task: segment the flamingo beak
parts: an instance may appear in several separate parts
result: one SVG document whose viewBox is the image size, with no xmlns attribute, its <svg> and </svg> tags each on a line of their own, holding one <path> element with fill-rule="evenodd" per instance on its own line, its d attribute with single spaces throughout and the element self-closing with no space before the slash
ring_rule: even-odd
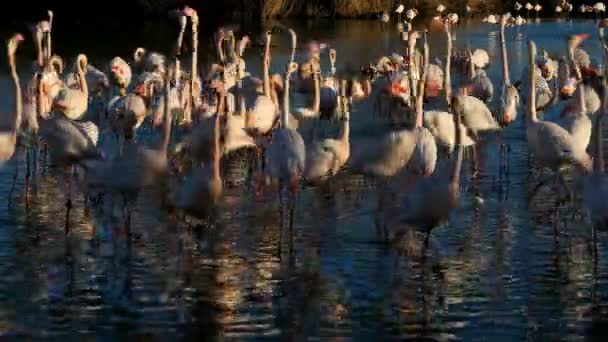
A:
<svg viewBox="0 0 608 342">
<path fill-rule="evenodd" d="M 19 34 L 18 33 L 15 37 L 16 40 L 19 41 L 24 41 L 24 39 L 23 35 Z"/>
</svg>

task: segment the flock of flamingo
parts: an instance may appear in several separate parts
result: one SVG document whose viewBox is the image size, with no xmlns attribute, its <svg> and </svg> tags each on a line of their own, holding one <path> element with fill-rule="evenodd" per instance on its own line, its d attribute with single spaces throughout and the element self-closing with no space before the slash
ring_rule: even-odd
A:
<svg viewBox="0 0 608 342">
<path fill-rule="evenodd" d="M 490 61 L 487 50 L 453 50 L 453 28 L 459 17 L 440 6 L 427 31 L 415 31 L 411 26 L 416 10 L 405 11 L 404 51 L 380 58 L 361 68 L 354 77 L 340 77 L 336 69 L 337 52 L 330 48 L 297 48 L 297 34 L 289 28 L 273 29 L 264 33 L 261 75 L 257 78 L 247 69 L 243 51 L 252 43 L 246 34 L 237 40 L 235 32 L 222 27 L 213 37 L 218 61 L 200 72 L 197 66 L 199 16 L 190 6 L 175 12 L 180 27 L 173 58 L 138 47 L 129 63 L 119 56 L 112 59 L 104 71 L 90 65 L 85 54 L 78 54 L 72 70 L 65 70 L 62 58 L 52 53 L 53 13 L 32 28 L 37 53 L 32 77 L 27 80 L 24 96 L 15 64 L 15 52 L 25 37 L 17 33 L 7 41 L 8 60 L 15 91 L 15 111 L 1 116 L 0 155 L 2 162 L 13 158 L 21 145 L 27 157 L 28 173 L 32 154 L 36 171 L 39 160 L 47 161 L 64 175 L 66 200 L 66 234 L 74 191 L 81 191 L 87 200 L 95 193 L 124 198 L 126 209 L 143 189 L 157 194 L 161 206 L 172 213 L 181 214 L 208 222 L 224 190 L 221 159 L 237 151 L 250 150 L 256 166 L 253 178 L 256 191 L 278 190 L 282 213 L 284 195 L 291 209 L 302 186 L 326 182 L 340 172 L 360 173 L 381 180 L 407 174 L 411 181 L 407 188 L 400 190 L 391 229 L 414 228 L 423 233 L 426 242 L 432 229 L 446 222 L 461 197 L 461 176 L 465 149 L 471 149 L 476 170 L 472 177 L 482 177 L 478 167 L 480 145 L 509 128 L 522 112 L 529 154 L 540 167 L 552 170 L 556 181 L 570 191 L 578 190 L 594 224 L 608 225 L 608 177 L 605 173 L 602 151 L 602 127 L 606 97 L 605 69 L 592 64 L 589 54 L 580 47 L 587 34 L 569 36 L 563 57 L 537 51 L 536 43 L 529 41 L 529 63 L 518 82 L 511 81 L 505 30 L 522 22 L 509 14 L 489 16 L 485 21 L 498 24 L 503 78 L 498 92 L 485 71 Z M 270 74 L 272 38 L 281 32 L 291 37 L 291 54 L 282 74 Z M 350 137 L 350 116 L 371 115 L 382 124 L 383 134 L 370 138 Z M 442 62 L 429 62 L 428 31 L 445 34 L 448 52 Z M 567 102 L 557 121 L 543 121 L 541 113 L 561 102 Z M 319 134 L 319 126 L 332 120 L 341 126 L 337 135 Z M 605 65 L 608 54 L 604 31 L 607 21 L 597 24 Z M 184 55 L 183 40 L 189 22 L 192 31 L 191 56 Z M 509 145 L 500 144 L 501 166 L 508 167 Z M 291 105 L 292 92 L 302 95 L 304 105 Z M 573 190 L 562 176 L 568 172 L 575 176 Z M 143 131 L 159 139 L 149 144 L 143 143 Z M 320 70 L 325 52 L 329 60 L 330 70 Z M 435 172 L 441 158 L 449 167 Z M 500 98 L 498 108 L 491 108 L 491 99 Z M 525 103 L 525 111 L 520 112 L 520 102 Z M 404 13 L 403 5 L 395 12 Z M 525 9 L 537 8 L 527 3 Z"/>
</svg>

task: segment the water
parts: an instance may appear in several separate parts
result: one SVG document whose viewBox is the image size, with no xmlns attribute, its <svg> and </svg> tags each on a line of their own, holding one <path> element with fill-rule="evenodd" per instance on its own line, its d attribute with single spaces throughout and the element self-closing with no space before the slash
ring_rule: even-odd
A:
<svg viewBox="0 0 608 342">
<path fill-rule="evenodd" d="M 538 172 L 530 172 L 521 111 L 519 120 L 504 131 L 503 140 L 511 146 L 509 174 L 500 174 L 497 142 L 489 143 L 483 150 L 483 178 L 471 182 L 471 163 L 467 162 L 464 169 L 464 194 L 448 225 L 433 230 L 429 253 L 421 257 L 419 240 L 406 246 L 385 245 L 374 223 L 378 197 L 403 192 L 396 181 L 387 185 L 345 171 L 320 187 L 305 187 L 298 196 L 293 222 L 293 254 L 289 253 L 288 215 L 281 219 L 276 191 L 268 189 L 258 196 L 250 184 L 227 186 L 210 225 L 197 228 L 156 209 L 152 196 L 144 192 L 134 207 L 130 234 L 120 219 L 100 221 L 93 212 L 86 213 L 80 195 L 71 214 L 71 234 L 64 236 L 65 207 L 62 178 L 53 170 L 43 169 L 36 174 L 26 202 L 24 189 L 25 157 L 23 151 L 0 168 L 0 289 L 0 333 L 5 337 L 57 339 L 70 336 L 111 340 L 131 338 L 186 339 L 201 337 L 212 339 L 343 339 L 522 340 L 581 340 L 605 337 L 608 311 L 606 232 L 598 232 L 598 258 L 594 258 L 591 228 L 581 214 L 580 201 L 562 203 L 557 214 L 559 237 L 552 236 L 557 190 L 545 186 L 528 206 L 526 196 L 538 179 Z M 339 64 L 357 66 L 401 46 L 394 28 L 383 31 L 376 21 L 339 21 L 295 23 L 301 42 L 311 38 L 329 43 L 337 49 Z M 541 22 L 508 31 L 508 42 L 512 79 L 518 80 L 527 57 L 526 40 L 531 39 L 550 53 L 563 53 L 567 33 L 589 32 L 592 36 L 583 46 L 594 56 L 600 56 L 593 22 Z M 73 39 L 56 34 L 57 51 L 74 51 L 79 46 L 95 60 L 107 60 L 117 54 L 127 57 L 139 41 L 97 36 L 96 41 Z M 456 45 L 487 48 L 493 60 L 489 72 L 494 81 L 500 78 L 497 26 L 473 23 L 458 28 Z M 167 50 L 169 33 L 146 33 L 132 34 L 156 49 Z M 280 36 L 273 60 L 273 69 L 283 70 L 289 38 Z M 431 57 L 443 54 L 443 35 L 431 35 Z M 364 113 L 352 113 L 355 135 L 364 133 Z M 259 49 L 248 51 L 248 67 L 256 71 L 259 66 Z M 233 177 L 239 178 L 239 158 L 223 165 Z M 20 55 L 19 63 L 25 71 L 32 55 L 27 48 Z M 11 94 L 5 71 L 0 84 L 1 94 Z M 12 100 L 5 95 L 0 110 L 4 112 L 12 109 Z M 279 239 L 282 224 L 283 228 L 280 258 Z"/>
</svg>

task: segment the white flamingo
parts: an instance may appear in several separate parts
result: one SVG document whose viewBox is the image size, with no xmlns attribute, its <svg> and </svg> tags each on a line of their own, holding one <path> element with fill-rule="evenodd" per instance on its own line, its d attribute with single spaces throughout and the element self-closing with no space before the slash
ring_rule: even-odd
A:
<svg viewBox="0 0 608 342">
<path fill-rule="evenodd" d="M 608 225 L 608 201 L 605 200 L 608 198 L 608 177 L 605 173 L 605 168 L 604 164 L 602 130 L 605 113 L 606 103 L 606 85 L 603 81 L 600 90 L 600 95 L 602 103 L 601 108 L 595 119 L 594 132 L 594 145 L 593 171 L 585 177 L 583 184 L 583 202 L 588 211 L 590 217 L 595 229 L 596 225 L 601 226 Z"/>
<path fill-rule="evenodd" d="M 546 121 L 538 120 L 536 113 L 536 87 L 534 86 L 536 82 L 537 74 L 534 70 L 535 58 L 537 53 L 535 44 L 532 40 L 528 42 L 529 48 L 529 97 L 527 105 L 527 116 L 526 135 L 530 152 L 535 156 L 535 160 L 543 167 L 547 167 L 557 171 L 559 176 L 561 177 L 560 169 L 566 165 L 573 164 L 587 170 L 591 169 L 591 160 L 586 151 L 586 146 L 575 140 L 567 130 L 555 123 Z M 535 188 L 538 189 L 543 182 Z"/>
<path fill-rule="evenodd" d="M 285 74 L 285 87 L 283 97 L 283 110 L 280 116 L 280 128 L 273 133 L 272 140 L 268 147 L 269 169 L 271 176 L 280 183 L 288 185 L 294 193 L 297 189 L 298 185 L 304 171 L 306 159 L 306 154 L 304 141 L 301 136 L 296 130 L 289 128 L 289 119 L 290 115 L 289 102 L 289 81 L 293 73 L 297 71 L 297 64 L 294 62 L 289 62 Z"/>
<path fill-rule="evenodd" d="M 458 105 L 459 97 L 455 97 L 452 103 L 456 105 L 453 117 L 455 130 L 454 134 L 456 138 L 455 143 L 457 147 L 455 160 L 452 168 L 449 173 L 442 172 L 438 172 L 430 177 L 420 179 L 409 189 L 395 214 L 399 225 L 404 225 L 418 228 L 426 234 L 425 241 L 427 245 L 431 230 L 446 221 L 453 209 L 457 206 L 460 195 L 460 176 L 462 165 L 463 154 L 462 137 L 462 131 L 456 128 L 460 127 L 460 117 L 462 113 L 456 108 L 463 108 Z"/>
<path fill-rule="evenodd" d="M 0 119 L 0 163 L 9 160 L 14 154 L 17 141 L 17 133 L 20 127 L 22 112 L 22 96 L 19 78 L 16 69 L 15 58 L 15 54 L 19 44 L 25 38 L 20 34 L 14 34 L 9 40 L 7 44 L 7 50 L 8 62 L 11 75 L 13 81 L 15 101 L 15 108 L 14 113 L 8 114 L 1 114 Z"/>
</svg>

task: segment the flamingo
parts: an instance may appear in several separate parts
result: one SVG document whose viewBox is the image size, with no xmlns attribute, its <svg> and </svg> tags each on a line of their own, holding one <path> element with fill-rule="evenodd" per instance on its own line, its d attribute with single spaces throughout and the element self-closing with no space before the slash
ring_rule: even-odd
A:
<svg viewBox="0 0 608 342">
<path fill-rule="evenodd" d="M 496 15 L 492 14 L 485 17 L 484 16 L 483 22 L 486 22 L 490 24 L 496 24 L 498 23 L 498 19 Z"/>
<path fill-rule="evenodd" d="M 606 7 L 603 2 L 598 2 L 594 4 L 592 8 L 596 15 L 600 13 L 605 13 L 606 11 Z"/>
<path fill-rule="evenodd" d="M 583 202 L 588 211 L 590 217 L 595 229 L 597 225 L 602 226 L 608 225 L 608 201 L 605 200 L 608 196 L 608 177 L 605 173 L 603 150 L 602 128 L 606 105 L 606 85 L 603 81 L 600 87 L 600 95 L 602 103 L 601 108 L 595 118 L 594 133 L 594 146 L 593 170 L 584 178 L 583 187 Z"/>
<path fill-rule="evenodd" d="M 399 4 L 396 8 L 395 11 L 398 15 L 398 21 L 401 22 L 401 16 L 405 8 L 403 4 Z"/>
<path fill-rule="evenodd" d="M 522 9 L 523 6 L 518 2 L 515 2 L 514 7 L 515 11 L 518 12 Z"/>
<path fill-rule="evenodd" d="M 110 70 L 110 78 L 112 82 L 118 89 L 118 94 L 122 96 L 126 95 L 126 91 L 130 84 L 132 79 L 132 72 L 131 68 L 128 63 L 119 57 L 114 57 L 110 62 L 109 66 Z"/>
<path fill-rule="evenodd" d="M 173 201 L 176 208 L 183 210 L 188 214 L 200 218 L 208 218 L 211 210 L 216 204 L 221 196 L 223 187 L 220 169 L 220 160 L 221 156 L 220 145 L 220 113 L 216 113 L 214 120 L 212 139 L 213 143 L 209 148 L 211 149 L 211 159 L 207 165 L 195 167 L 175 192 Z"/>
<path fill-rule="evenodd" d="M 400 225 L 412 226 L 421 229 L 425 234 L 425 247 L 428 243 L 429 237 L 432 229 L 446 221 L 453 209 L 457 206 L 460 195 L 460 176 L 462 165 L 463 154 L 462 137 L 462 130 L 458 129 L 461 123 L 460 120 L 462 113 L 459 108 L 463 108 L 457 103 L 461 97 L 456 96 L 451 102 L 454 106 L 454 116 L 453 114 L 457 150 L 453 167 L 449 173 L 438 172 L 429 177 L 418 180 L 406 194 L 399 207 L 399 212 L 395 213 Z"/>
<path fill-rule="evenodd" d="M 133 57 L 136 73 L 139 74 L 143 73 L 144 71 L 157 72 L 163 75 L 166 71 L 166 60 L 165 56 L 157 52 L 149 52 L 145 49 L 141 47 L 137 47 L 133 54 Z"/>
<path fill-rule="evenodd" d="M 543 167 L 547 167 L 557 171 L 561 181 L 561 167 L 571 164 L 588 171 L 591 166 L 591 160 L 586 151 L 586 145 L 574 139 L 568 131 L 556 123 L 539 120 L 536 113 L 536 83 L 537 73 L 534 71 L 535 57 L 537 53 L 536 46 L 533 41 L 528 41 L 529 51 L 529 97 L 527 105 L 527 117 L 526 134 L 529 151 L 534 155 L 537 162 Z M 534 192 L 542 186 L 543 181 L 536 187 Z"/>
<path fill-rule="evenodd" d="M 83 117 L 87 110 L 88 106 L 88 87 L 85 76 L 85 70 L 87 69 L 88 61 L 86 55 L 82 54 L 79 54 L 76 60 L 76 67 L 78 75 L 80 89 L 63 88 L 58 94 L 56 98 L 53 101 L 53 109 L 60 111 L 69 119 L 73 120 L 77 120 Z"/>
<path fill-rule="evenodd" d="M 446 111 L 428 111 L 424 113 L 423 124 L 435 138 L 437 143 L 445 148 L 451 153 L 456 145 L 456 140 L 454 123 L 454 119 L 452 115 Z M 451 78 L 451 60 L 452 48 L 451 29 L 449 23 L 443 24 L 446 25 L 447 47 L 447 56 L 445 66 L 445 76 L 444 80 L 445 86 L 445 101 L 447 106 L 450 106 L 452 97 Z M 463 132 L 461 142 L 465 146 L 470 146 L 474 145 L 474 141 L 467 133 L 467 128 L 460 122 L 459 128 Z"/>
<path fill-rule="evenodd" d="M 4 162 L 12 158 L 15 151 L 15 147 L 17 140 L 17 134 L 21 122 L 22 110 L 22 96 L 21 89 L 15 63 L 15 54 L 19 45 L 25 38 L 20 34 L 15 34 L 8 40 L 7 49 L 8 62 L 15 91 L 15 110 L 13 114 L 4 114 L 0 116 L 0 161 Z"/>
<path fill-rule="evenodd" d="M 170 141 L 173 115 L 169 109 L 170 80 L 172 69 L 165 75 L 164 86 L 164 115 L 161 140 L 160 145 L 156 148 L 146 147 L 131 141 L 125 144 L 121 155 L 114 160 L 99 164 L 95 164 L 90 167 L 87 177 L 88 186 L 97 187 L 123 193 L 138 193 L 141 188 L 153 186 L 157 187 L 165 178 L 168 166 L 167 152 Z"/>
<path fill-rule="evenodd" d="M 324 179 L 328 176 L 335 176 L 348 160 L 350 156 L 350 143 L 349 139 L 350 125 L 349 121 L 350 117 L 348 110 L 346 110 L 342 119 L 342 125 L 340 134 L 336 139 L 328 138 L 319 141 L 315 141 L 307 150 L 306 159 L 306 166 L 304 172 L 304 178 L 309 182 L 313 183 Z"/>
<path fill-rule="evenodd" d="M 586 149 L 590 141 L 592 128 L 592 123 L 587 114 L 585 99 L 585 95 L 586 91 L 581 83 L 578 88 L 577 92 L 576 105 L 567 107 L 565 111 L 561 113 L 560 125 L 566 129 L 572 136 L 575 141 Z M 577 45 L 579 45 L 586 36 L 587 35 L 574 35 L 568 38 L 568 56 L 575 70 L 577 81 L 582 82 L 582 76 L 580 70 L 580 68 L 574 59 L 574 51 Z"/>
<path fill-rule="evenodd" d="M 373 139 L 373 143 L 364 138 L 351 146 L 351 166 L 355 171 L 379 177 L 393 177 L 407 167 L 426 175 L 432 174 L 436 165 L 436 145 L 433 138 L 428 129 L 422 127 L 423 120 L 423 114 L 421 110 L 417 110 L 414 128 L 396 130 L 384 135 L 379 139 Z M 418 108 L 421 108 L 425 85 L 424 81 L 424 74 L 417 86 L 418 90 L 416 97 Z M 419 34 L 415 32 L 409 37 L 413 39 Z M 419 67 L 414 65 L 412 70 Z"/>
<path fill-rule="evenodd" d="M 279 198 L 281 201 L 280 213 L 282 217 L 282 187 L 286 182 L 293 197 L 290 207 L 290 251 L 292 250 L 293 242 L 293 232 L 292 234 L 295 200 L 295 196 L 302 176 L 306 166 L 306 149 L 303 138 L 296 130 L 289 127 L 289 92 L 291 75 L 298 70 L 298 66 L 295 62 L 291 61 L 287 64 L 285 75 L 285 81 L 283 97 L 283 110 L 280 116 L 280 127 L 273 133 L 271 142 L 267 149 L 269 160 L 269 169 L 271 177 L 279 182 Z M 279 247 L 282 243 L 282 239 L 279 237 Z"/>
<path fill-rule="evenodd" d="M 446 8 L 443 4 L 439 4 L 436 9 L 436 12 L 440 14 L 442 14 L 446 9 Z"/>
<path fill-rule="evenodd" d="M 527 11 L 527 19 L 529 19 L 529 13 L 533 8 L 534 10 L 534 6 L 530 3 L 528 3 L 530 2 L 526 3 L 525 7 Z"/>
<path fill-rule="evenodd" d="M 283 97 L 283 110 L 280 116 L 280 127 L 277 131 L 273 133 L 272 140 L 268 148 L 269 168 L 272 178 L 277 179 L 282 184 L 287 183 L 292 191 L 295 192 L 305 167 L 306 155 L 304 141 L 301 136 L 296 130 L 289 128 L 289 118 L 290 114 L 289 105 L 289 82 L 292 74 L 297 71 L 298 65 L 294 62 L 289 62 L 286 69 L 285 78 L 285 87 Z"/>
<path fill-rule="evenodd" d="M 540 4 L 536 4 L 534 7 L 534 9 L 536 13 L 536 18 L 538 18 L 539 14 L 539 13 L 542 9 L 542 6 Z"/>
<path fill-rule="evenodd" d="M 468 48 L 467 53 L 469 56 L 469 83 L 470 81 L 469 90 L 470 94 L 480 99 L 485 102 L 490 101 L 493 95 L 494 88 L 492 83 L 487 74 L 481 67 L 476 67 L 479 65 L 484 65 L 485 60 L 481 62 L 482 58 L 474 58 L 476 57 Z"/>
<path fill-rule="evenodd" d="M 269 72 L 270 68 L 270 45 L 272 37 L 272 34 L 269 30 L 266 34 L 266 38 L 264 52 L 264 59 L 262 63 L 262 70 L 264 89 L 263 95 L 259 95 L 257 96 L 249 114 L 250 121 L 247 127 L 258 130 L 261 134 L 267 134 L 276 124 L 278 118 L 276 105 L 272 98 L 272 92 L 270 76 Z M 292 44 L 295 44 L 295 31 L 289 30 L 292 37 Z"/>
<path fill-rule="evenodd" d="M 510 16 L 506 15 L 501 16 L 500 25 L 499 36 L 501 44 L 502 69 L 503 77 L 503 91 L 501 99 L 502 108 L 500 120 L 503 126 L 507 126 L 517 118 L 517 109 L 519 105 L 519 93 L 517 87 L 511 84 L 510 77 L 508 57 L 505 38 L 505 27 Z"/>
</svg>

